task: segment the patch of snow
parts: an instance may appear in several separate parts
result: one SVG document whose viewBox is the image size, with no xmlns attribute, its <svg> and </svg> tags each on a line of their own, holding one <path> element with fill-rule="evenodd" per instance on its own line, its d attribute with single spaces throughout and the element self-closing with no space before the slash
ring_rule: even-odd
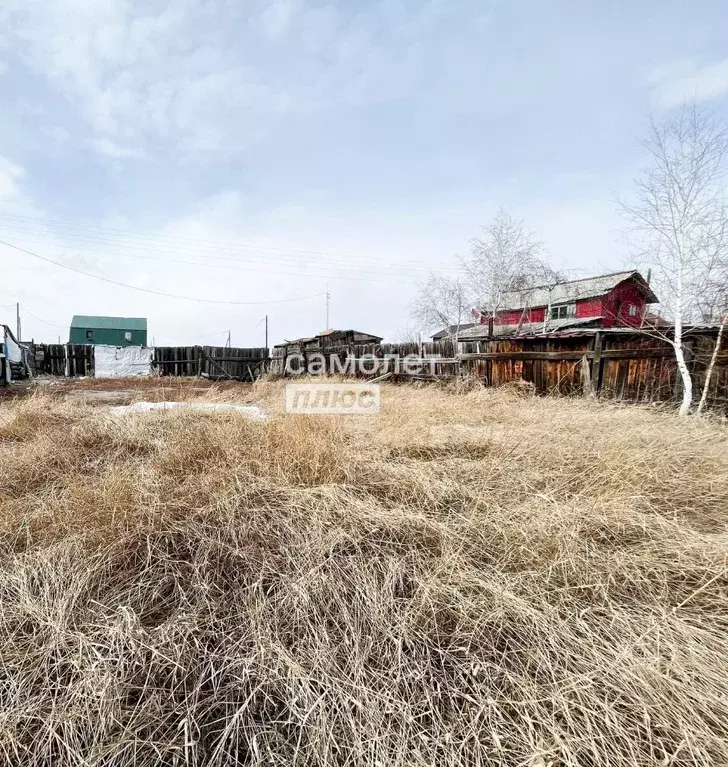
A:
<svg viewBox="0 0 728 767">
<path fill-rule="evenodd" d="M 176 409 L 183 409 L 210 412 L 237 412 L 245 415 L 254 420 L 266 420 L 267 416 L 262 408 L 256 405 L 238 405 L 226 403 L 182 402 L 170 402 L 166 401 L 156 402 L 141 401 L 130 405 L 116 406 L 110 408 L 111 412 L 120 414 L 139 413 L 146 413 L 154 411 L 170 411 Z"/>
</svg>

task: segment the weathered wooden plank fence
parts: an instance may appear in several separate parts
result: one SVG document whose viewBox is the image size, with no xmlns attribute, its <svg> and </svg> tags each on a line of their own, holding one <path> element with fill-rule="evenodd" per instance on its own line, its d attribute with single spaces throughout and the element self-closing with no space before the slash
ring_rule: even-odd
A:
<svg viewBox="0 0 728 767">
<path fill-rule="evenodd" d="M 603 329 L 556 335 L 484 339 L 460 343 L 458 354 L 452 340 L 425 343 L 352 345 L 335 353 L 341 358 L 348 355 L 358 360 L 367 360 L 365 377 L 373 378 L 390 372 L 395 379 L 445 380 L 463 376 L 472 376 L 492 386 L 524 381 L 532 384 L 536 392 L 544 394 L 584 394 L 635 402 L 665 402 L 681 399 L 682 384 L 669 341 L 642 333 Z M 703 329 L 688 334 L 685 340 L 686 352 L 697 392 L 702 391 L 708 364 L 715 345 L 717 330 Z M 708 400 L 713 408 L 728 410 L 728 347 L 719 356 L 713 373 Z M 272 354 L 271 371 L 282 375 L 291 363 L 291 355 L 301 355 L 297 361 L 306 371 L 316 358 L 304 348 L 277 347 Z M 397 373 L 391 355 L 412 357 L 408 373 L 401 367 Z"/>
<path fill-rule="evenodd" d="M 322 373 L 319 355 L 323 353 L 327 371 L 331 372 L 333 358 L 338 358 L 338 371 L 346 372 L 345 361 L 350 358 L 367 360 L 366 377 L 372 378 L 391 372 L 394 377 L 434 380 L 471 376 L 493 386 L 522 381 L 530 382 L 537 393 L 584 394 L 636 402 L 665 402 L 681 399 L 682 384 L 669 341 L 642 333 L 601 329 L 567 334 L 472 340 L 455 345 L 451 340 L 426 343 L 386 344 L 377 343 L 355 344 L 336 343 L 324 348 L 308 348 L 305 342 L 276 347 L 270 360 L 266 348 L 236 348 L 201 346 L 154 348 L 153 368 L 162 376 L 202 376 L 215 379 L 255 380 L 266 370 L 283 375 L 293 361 L 302 372 Z M 94 375 L 94 346 L 32 343 L 30 361 L 36 375 L 73 376 Z M 688 333 L 685 339 L 686 355 L 698 393 L 702 390 L 706 372 L 716 341 L 717 329 L 702 329 Z M 708 403 L 713 409 L 728 410 L 728 346 L 719 354 L 711 381 Z M 409 356 L 412 366 L 409 372 L 395 369 L 390 358 L 395 355 L 402 359 Z"/>
<path fill-rule="evenodd" d="M 86 345 L 60 344 L 40 344 L 30 343 L 28 357 L 32 375 L 72 376 L 84 376 L 93 375 L 94 367 L 94 347 Z"/>
<path fill-rule="evenodd" d="M 152 365 L 164 376 L 201 376 L 214 379 L 229 379 L 247 381 L 255 380 L 267 369 L 268 357 L 268 350 L 262 347 L 248 348 L 197 346 L 190 347 L 156 347 Z"/>
<path fill-rule="evenodd" d="M 155 347 L 152 366 L 162 376 L 201 376 L 214 379 L 229 379 L 246 381 L 255 380 L 268 368 L 268 350 L 264 348 L 237 348 L 202 346 L 183 347 Z M 95 347 L 91 345 L 51 344 L 30 344 L 29 355 L 31 370 L 34 375 L 66 376 L 90 376 L 94 374 Z"/>
</svg>

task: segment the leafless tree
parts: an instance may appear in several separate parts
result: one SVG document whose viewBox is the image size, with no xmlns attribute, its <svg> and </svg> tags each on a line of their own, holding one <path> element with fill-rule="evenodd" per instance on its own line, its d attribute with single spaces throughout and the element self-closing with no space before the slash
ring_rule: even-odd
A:
<svg viewBox="0 0 728 767">
<path fill-rule="evenodd" d="M 495 316 L 501 306 L 504 292 L 524 291 L 535 286 L 552 284 L 559 281 L 560 275 L 548 264 L 545 247 L 521 220 L 515 219 L 501 208 L 491 224 L 483 229 L 482 236 L 473 240 L 469 256 L 461 260 L 461 267 L 476 303 L 481 310 Z"/>
<path fill-rule="evenodd" d="M 713 372 L 721 347 L 723 337 L 725 332 L 725 328 L 728 323 L 728 309 L 721 319 L 718 333 L 715 345 L 706 373 L 706 377 L 700 401 L 696 412 L 701 415 L 706 403 Z"/>
<path fill-rule="evenodd" d="M 651 267 L 662 304 L 668 317 L 674 322 L 674 331 L 669 335 L 657 328 L 648 329 L 672 343 L 683 384 L 683 397 L 679 414 L 686 415 L 690 410 L 693 398 L 693 384 L 684 353 L 683 332 L 685 325 L 711 317 L 720 310 L 721 282 L 725 277 L 726 248 L 728 244 L 723 184 L 728 153 L 728 134 L 693 104 L 684 106 L 679 114 L 660 123 L 653 120 L 645 145 L 650 157 L 650 165 L 636 182 L 636 192 L 633 201 L 620 201 L 620 208 L 631 223 L 630 236 L 646 266 Z"/>
<path fill-rule="evenodd" d="M 713 258 L 710 267 L 706 287 L 699 299 L 699 304 L 703 322 L 710 323 L 719 322 L 719 329 L 712 355 L 707 368 L 702 394 L 697 409 L 697 413 L 701 414 L 706 404 L 713 373 L 723 340 L 728 319 L 728 247 L 713 248 Z M 719 238 L 723 239 L 728 231 L 728 213 L 723 209 L 719 231 Z"/>
<path fill-rule="evenodd" d="M 393 343 L 404 344 L 421 344 L 423 340 L 422 330 L 408 324 L 396 331 L 394 335 L 391 339 Z"/>
<path fill-rule="evenodd" d="M 453 330 L 448 333 L 449 337 L 457 343 L 462 326 L 472 320 L 472 303 L 471 294 L 466 285 L 465 280 L 458 276 L 451 278 L 431 274 L 428 279 L 419 286 L 412 309 L 412 316 L 416 323 L 424 330 L 429 331 L 444 328 Z"/>
</svg>

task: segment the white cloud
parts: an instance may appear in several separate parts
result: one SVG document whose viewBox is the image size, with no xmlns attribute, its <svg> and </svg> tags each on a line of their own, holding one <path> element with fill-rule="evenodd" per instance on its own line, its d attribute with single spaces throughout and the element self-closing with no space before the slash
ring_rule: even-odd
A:
<svg viewBox="0 0 728 767">
<path fill-rule="evenodd" d="M 260 14 L 260 26 L 264 34 L 271 40 L 279 40 L 284 36 L 290 25 L 297 10 L 297 3 L 291 2 L 291 0 L 275 0 Z"/>
<path fill-rule="evenodd" d="M 36 0 L 7 0 L 0 16 L 9 44 L 57 89 L 87 122 L 98 152 L 120 158 L 115 147 L 149 149 L 148 144 L 160 144 L 181 152 L 224 151 L 228 154 L 251 148 L 280 126 L 290 129 L 292 116 L 398 100 L 417 88 L 427 86 L 427 63 L 437 68 L 464 45 L 462 30 L 444 25 L 441 4 L 433 1 L 412 12 L 384 0 L 357 14 L 332 6 L 303 5 L 299 0 L 252 0 L 243 13 L 237 3 L 197 0 L 168 4 L 139 5 L 126 0 Z M 465 0 L 475 20 L 481 12 L 478 0 Z"/>
<path fill-rule="evenodd" d="M 675 70 L 665 69 L 656 71 L 651 78 L 654 88 L 652 95 L 653 103 L 659 108 L 668 109 L 680 105 L 686 101 L 694 99 L 698 102 L 706 101 L 722 95 L 728 92 L 728 58 L 682 74 L 676 77 L 671 75 Z M 685 69 L 682 61 L 679 69 Z"/>
<path fill-rule="evenodd" d="M 32 201 L 23 186 L 25 172 L 23 168 L 0 155 L 0 213 L 15 215 L 32 215 L 35 211 Z"/>
<path fill-rule="evenodd" d="M 20 195 L 19 182 L 23 175 L 23 169 L 19 166 L 0 156 L 0 201 L 7 202 L 8 200 L 17 199 Z"/>
<path fill-rule="evenodd" d="M 125 147 L 118 144 L 106 137 L 92 141 L 92 146 L 101 154 L 108 157 L 116 159 L 125 158 L 140 158 L 145 156 L 145 153 L 140 149 Z"/>
</svg>

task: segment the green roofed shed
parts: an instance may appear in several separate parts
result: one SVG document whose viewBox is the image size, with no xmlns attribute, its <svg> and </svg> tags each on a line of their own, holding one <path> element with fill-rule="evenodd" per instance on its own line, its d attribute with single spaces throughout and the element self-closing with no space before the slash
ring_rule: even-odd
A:
<svg viewBox="0 0 728 767">
<path fill-rule="evenodd" d="M 147 318 L 128 318 L 120 317 L 75 315 L 72 320 L 69 343 L 76 344 L 108 345 L 119 346 L 147 346 Z"/>
</svg>

